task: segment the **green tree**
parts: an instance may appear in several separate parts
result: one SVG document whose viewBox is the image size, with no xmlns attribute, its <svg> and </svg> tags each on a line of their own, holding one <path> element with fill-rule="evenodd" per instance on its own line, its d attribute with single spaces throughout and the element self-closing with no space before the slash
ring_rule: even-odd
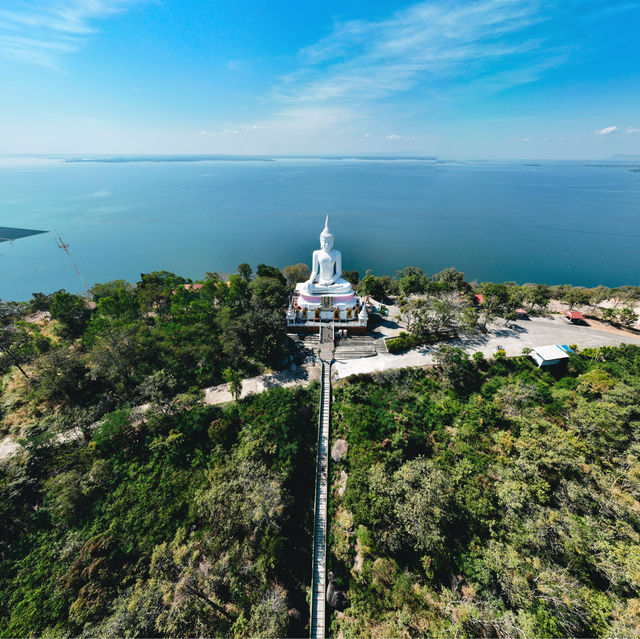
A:
<svg viewBox="0 0 640 639">
<path fill-rule="evenodd" d="M 626 328 L 630 328 L 634 326 L 638 320 L 638 315 L 633 308 L 629 307 L 624 307 L 618 311 L 618 319 L 621 325 Z"/>
<path fill-rule="evenodd" d="M 509 304 L 510 301 L 509 288 L 504 284 L 483 283 L 479 289 L 483 295 L 482 309 L 490 316 L 493 317 L 500 315 Z"/>
<path fill-rule="evenodd" d="M 432 278 L 435 282 L 444 284 L 452 291 L 457 291 L 465 293 L 470 290 L 470 285 L 464 280 L 464 273 L 459 271 L 453 267 L 448 267 L 434 274 Z"/>
<path fill-rule="evenodd" d="M 433 560 L 439 561 L 446 548 L 445 543 L 446 527 L 454 507 L 451 502 L 452 490 L 446 474 L 436 467 L 432 460 L 419 458 L 407 462 L 393 475 L 394 491 L 397 495 L 394 509 L 400 527 L 403 528 L 408 540 L 407 547 L 418 549 Z"/>
<path fill-rule="evenodd" d="M 423 299 L 414 299 L 406 303 L 402 307 L 402 315 L 406 322 L 408 330 L 414 335 L 419 338 L 424 338 L 431 333 L 433 329 L 432 316 L 428 301 Z"/>
<path fill-rule="evenodd" d="M 247 284 L 251 281 L 253 273 L 251 266 L 247 263 L 243 263 L 238 266 L 237 271 L 240 276 Z"/>
<path fill-rule="evenodd" d="M 17 367 L 24 377 L 30 377 L 22 367 L 35 359 L 38 355 L 47 351 L 50 347 L 49 339 L 40 334 L 36 328 L 23 322 L 19 322 L 14 327 L 0 329 L 0 370 L 6 372 L 12 365 Z"/>
<path fill-rule="evenodd" d="M 297 283 L 307 281 L 310 276 L 310 271 L 308 266 L 304 263 L 298 263 L 298 264 L 286 266 L 283 269 L 283 273 L 286 279 L 287 284 L 289 288 L 294 288 Z"/>
<path fill-rule="evenodd" d="M 595 309 L 598 305 L 612 297 L 612 291 L 607 287 L 601 285 L 597 287 L 591 291 L 591 304 Z"/>
<path fill-rule="evenodd" d="M 552 296 L 552 292 L 549 286 L 542 284 L 528 284 L 523 287 L 525 300 L 534 307 L 542 308 L 546 308 Z"/>
<path fill-rule="evenodd" d="M 433 329 L 436 333 L 457 327 L 459 318 L 460 306 L 451 296 L 444 296 L 432 300 L 431 305 L 431 311 L 432 325 Z"/>
<path fill-rule="evenodd" d="M 279 279 L 263 276 L 257 276 L 251 283 L 249 287 L 251 295 L 251 306 L 253 309 L 264 308 L 275 310 L 283 311 L 286 306 L 288 299 L 288 290 L 285 283 Z"/>
<path fill-rule="evenodd" d="M 226 368 L 223 372 L 223 376 L 226 382 L 229 383 L 229 390 L 235 401 L 238 401 L 241 395 L 242 391 L 242 376 L 239 372 L 235 370 L 230 368 Z"/>
<path fill-rule="evenodd" d="M 350 282 L 354 289 L 356 288 L 359 282 L 359 272 L 355 270 L 342 270 L 342 276 L 346 281 Z"/>
<path fill-rule="evenodd" d="M 38 381 L 36 393 L 39 398 L 52 405 L 64 402 L 72 402 L 77 403 L 84 402 L 87 398 L 86 394 L 90 386 L 89 379 L 89 370 L 84 357 L 77 349 L 55 348 L 38 360 L 36 366 L 36 376 Z"/>
<path fill-rule="evenodd" d="M 50 311 L 51 304 L 53 303 L 53 294 L 44 294 L 40 292 L 34 292 L 31 299 L 28 303 L 30 312 L 46 311 Z"/>
<path fill-rule="evenodd" d="M 563 299 L 569 305 L 569 309 L 572 309 L 577 306 L 586 306 L 590 304 L 591 298 L 591 294 L 587 289 L 575 287 L 567 290 Z"/>
<path fill-rule="evenodd" d="M 136 292 L 142 312 L 153 312 L 162 315 L 169 313 L 172 296 L 177 289 L 188 282 L 186 279 L 173 273 L 166 271 L 156 271 L 146 274 L 141 274 L 141 278 L 136 287 Z"/>
<path fill-rule="evenodd" d="M 108 297 L 117 297 L 119 292 L 122 290 L 130 292 L 134 290 L 135 286 L 123 279 L 118 279 L 103 283 L 95 283 L 90 290 L 91 295 L 96 304 L 101 298 Z"/>
<path fill-rule="evenodd" d="M 83 333 L 91 314 L 84 299 L 77 295 L 70 294 L 63 290 L 54 293 L 50 310 L 52 318 L 60 322 L 60 327 L 59 332 L 62 337 L 73 339 L 78 337 Z"/>
<path fill-rule="evenodd" d="M 427 279 L 424 275 L 418 274 L 409 274 L 402 277 L 398 282 L 398 288 L 400 293 L 405 296 L 418 293 L 423 293 L 425 290 L 425 286 Z"/>
<path fill-rule="evenodd" d="M 240 535 L 257 535 L 280 529 L 282 517 L 289 499 L 282 485 L 281 478 L 271 471 L 260 461 L 237 458 L 229 459 L 226 465 L 211 472 L 210 481 L 196 496 L 195 503 L 199 513 L 208 521 L 215 522 L 220 532 L 230 539 Z"/>
<path fill-rule="evenodd" d="M 478 380 L 476 369 L 468 354 L 463 349 L 442 344 L 433 351 L 434 358 L 437 366 L 447 384 L 457 393 L 466 394 L 472 391 Z"/>
<path fill-rule="evenodd" d="M 258 264 L 256 272 L 257 277 L 270 278 L 274 279 L 280 282 L 281 284 L 286 285 L 286 280 L 281 270 L 276 267 L 263 264 Z"/>
<path fill-rule="evenodd" d="M 157 343 L 152 346 L 150 329 L 144 325 L 131 324 L 124 327 L 108 326 L 95 337 L 89 354 L 90 374 L 92 378 L 98 380 L 122 399 L 128 398 L 142 380 L 150 373 L 154 360 L 154 352 L 157 347 Z"/>
<path fill-rule="evenodd" d="M 516 284 L 511 282 L 506 284 L 508 296 L 507 306 L 510 311 L 512 311 L 522 305 L 525 299 L 525 290 L 520 286 Z"/>
<path fill-rule="evenodd" d="M 369 296 L 375 299 L 380 300 L 384 299 L 386 296 L 385 284 L 383 280 L 373 275 L 368 271 L 364 278 L 359 282 L 359 290 L 362 295 Z"/>
<path fill-rule="evenodd" d="M 48 479 L 45 484 L 47 492 L 45 503 L 48 509 L 59 524 L 69 524 L 76 516 L 79 508 L 83 500 L 83 492 L 81 482 L 81 476 L 75 469 L 55 476 Z"/>
</svg>

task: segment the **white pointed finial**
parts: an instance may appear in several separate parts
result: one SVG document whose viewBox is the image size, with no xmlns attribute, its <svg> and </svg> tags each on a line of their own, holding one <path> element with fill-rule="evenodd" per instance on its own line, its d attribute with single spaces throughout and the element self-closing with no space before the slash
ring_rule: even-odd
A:
<svg viewBox="0 0 640 639">
<path fill-rule="evenodd" d="M 325 221 L 325 225 L 320 237 L 327 237 L 333 239 L 333 236 L 328 226 L 328 213 Z"/>
</svg>

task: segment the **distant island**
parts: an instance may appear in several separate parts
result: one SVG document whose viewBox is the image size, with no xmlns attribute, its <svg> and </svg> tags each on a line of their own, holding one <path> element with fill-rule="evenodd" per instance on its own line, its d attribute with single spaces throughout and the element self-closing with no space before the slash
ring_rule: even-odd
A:
<svg viewBox="0 0 640 639">
<path fill-rule="evenodd" d="M 165 163 L 178 162 L 237 161 L 261 161 L 270 162 L 278 160 L 335 160 L 392 161 L 396 160 L 415 161 L 436 162 L 437 158 L 430 156 L 393 154 L 343 155 L 316 155 L 266 156 L 252 155 L 219 154 L 215 155 L 156 155 L 90 156 L 63 158 L 65 162 L 74 163 L 90 162 L 103 163 L 124 163 L 147 162 Z"/>
</svg>

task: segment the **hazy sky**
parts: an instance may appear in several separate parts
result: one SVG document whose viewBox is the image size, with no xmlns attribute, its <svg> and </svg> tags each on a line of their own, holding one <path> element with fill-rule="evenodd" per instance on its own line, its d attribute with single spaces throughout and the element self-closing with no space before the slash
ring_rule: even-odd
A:
<svg viewBox="0 0 640 639">
<path fill-rule="evenodd" d="M 640 154 L 640 0 L 497 0 L 412 2 L 367 0 L 0 0 L 0 153 L 240 153 L 244 154 L 419 153 L 442 157 L 597 158 L 617 153 Z"/>
</svg>

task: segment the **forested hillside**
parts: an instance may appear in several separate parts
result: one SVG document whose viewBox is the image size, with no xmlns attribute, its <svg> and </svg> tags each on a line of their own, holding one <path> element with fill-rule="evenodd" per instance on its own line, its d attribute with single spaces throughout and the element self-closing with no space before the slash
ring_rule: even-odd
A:
<svg viewBox="0 0 640 639">
<path fill-rule="evenodd" d="M 35 294 L 28 303 L 0 303 L 0 364 L 2 375 L 1 429 L 22 437 L 26 450 L 1 463 L 0 477 L 0 636 L 279 636 L 304 634 L 308 616 L 306 594 L 311 572 L 312 519 L 318 389 L 277 390 L 223 407 L 204 407 L 201 388 L 280 365 L 287 351 L 283 310 L 288 296 L 285 279 L 280 270 L 260 264 L 255 275 L 246 263 L 226 280 L 211 273 L 198 287 L 169 272 L 145 273 L 135 286 L 122 281 L 93 286 L 93 302 L 61 291 L 51 295 Z"/>
<path fill-rule="evenodd" d="M 35 294 L 28 303 L 0 303 L 0 370 L 2 382 L 0 431 L 21 436 L 24 450 L 0 464 L 0 636 L 302 636 L 308 631 L 318 387 L 277 389 L 220 407 L 204 406 L 202 388 L 282 366 L 288 354 L 284 310 L 290 288 L 306 274 L 296 264 L 283 274 L 275 267 L 242 265 L 229 279 L 210 274 L 198 286 L 169 272 L 145 273 L 135 286 L 122 281 L 93 286 L 93 301 L 60 291 L 52 295 Z M 346 598 L 342 610 L 330 612 L 333 634 L 344 637 L 449 636 L 486 637 L 631 636 L 640 626 L 640 348 L 585 350 L 571 355 L 567 372 L 543 373 L 527 358 L 506 359 L 501 351 L 489 360 L 441 345 L 434 370 L 409 369 L 341 381 L 334 389 L 332 439 L 341 440 L 331 470 L 329 567 Z M 429 281 L 413 270 L 397 283 L 431 285 L 431 302 L 414 310 L 420 318 L 447 311 L 446 300 L 472 307 L 459 293 L 470 286 L 451 268 Z M 481 289 L 485 300 L 472 312 L 506 316 L 521 294 L 537 292 L 528 302 L 542 310 L 550 292 L 510 286 L 512 300 L 488 285 Z M 368 274 L 360 283 L 361 293 L 379 280 Z"/>
<path fill-rule="evenodd" d="M 154 406 L 141 417 L 125 408 L 106 415 L 89 439 L 56 445 L 48 438 L 29 440 L 27 458 L 18 456 L 0 470 L 0 636 L 279 636 L 303 634 L 308 614 L 305 591 L 310 580 L 314 465 L 317 422 L 317 387 L 292 391 L 277 389 L 225 408 L 205 407 L 187 398 L 170 406 Z"/>
<path fill-rule="evenodd" d="M 640 615 L 640 348 L 586 350 L 571 357 L 567 376 L 554 377 L 537 369 L 526 358 L 488 360 L 445 347 L 440 354 L 440 365 L 434 372 L 416 369 L 352 378 L 335 392 L 333 438 L 347 441 L 349 453 L 333 466 L 333 519 L 330 538 L 331 569 L 349 601 L 343 612 L 333 613 L 332 630 L 344 637 L 455 636 L 480 637 L 638 636 Z"/>
</svg>

